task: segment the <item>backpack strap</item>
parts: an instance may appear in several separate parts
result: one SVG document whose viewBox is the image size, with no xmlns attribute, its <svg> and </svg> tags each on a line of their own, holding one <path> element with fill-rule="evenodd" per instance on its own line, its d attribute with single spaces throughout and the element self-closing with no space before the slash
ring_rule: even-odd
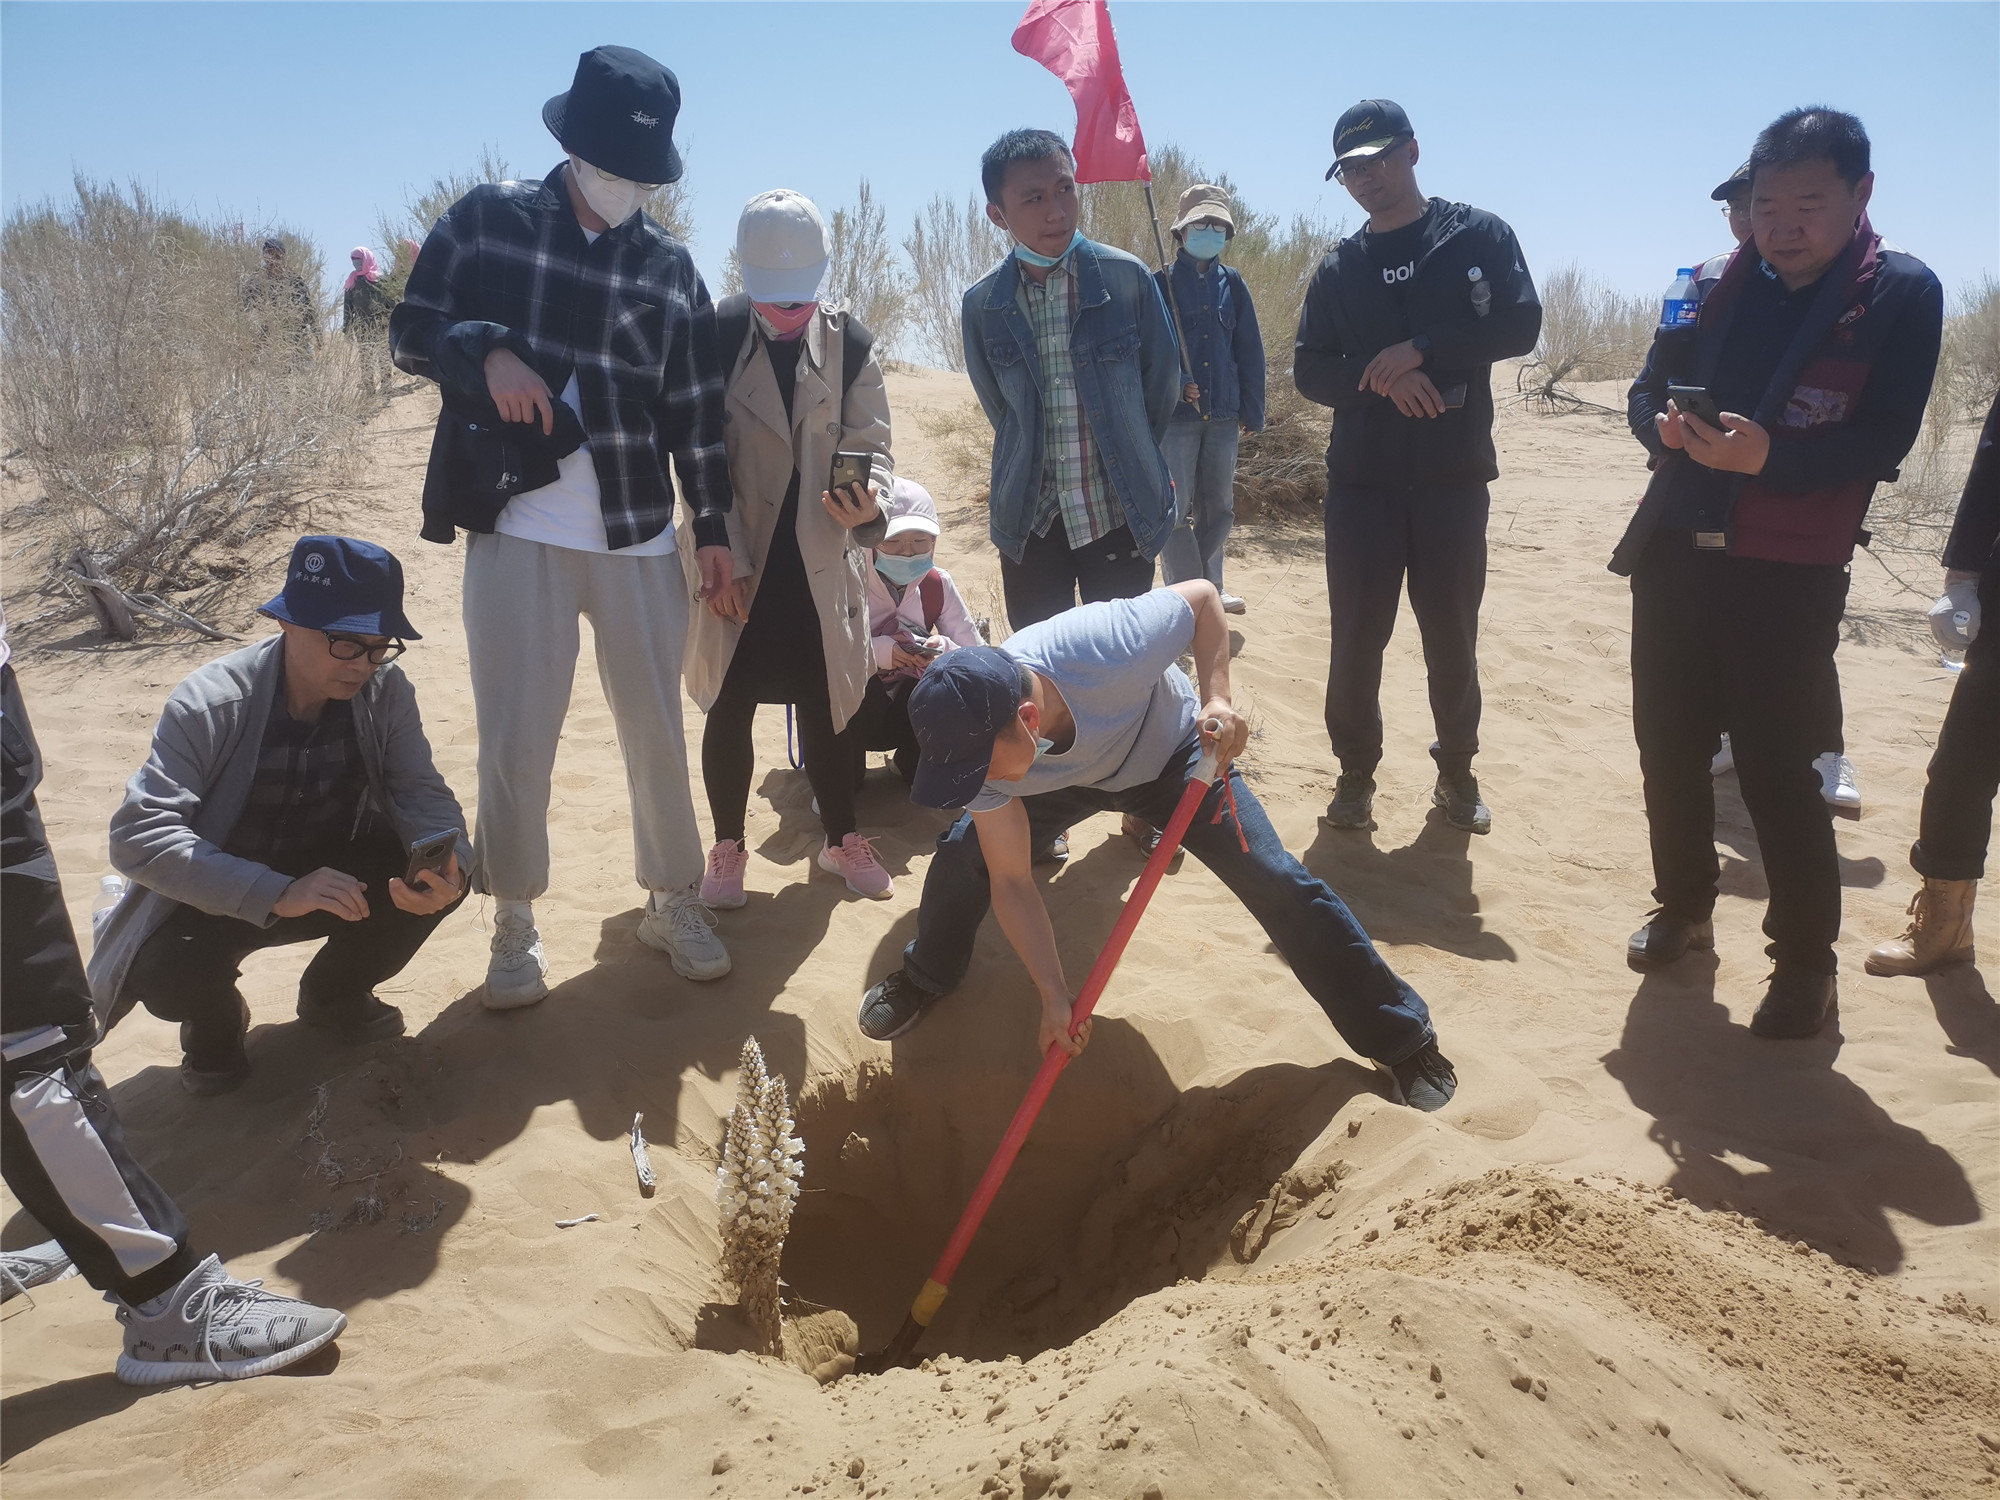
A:
<svg viewBox="0 0 2000 1500">
<path fill-rule="evenodd" d="M 747 294 L 737 293 L 723 298 L 715 304 L 717 345 L 723 379 L 728 379 L 749 340 L 752 312 Z"/>
<path fill-rule="evenodd" d="M 874 340 L 872 335 L 850 312 L 844 320 L 842 329 L 843 363 L 841 394 L 843 401 L 870 354 Z"/>
<path fill-rule="evenodd" d="M 935 567 L 919 580 L 919 589 L 926 630 L 934 631 L 941 616 L 944 602 L 943 581 Z"/>
</svg>

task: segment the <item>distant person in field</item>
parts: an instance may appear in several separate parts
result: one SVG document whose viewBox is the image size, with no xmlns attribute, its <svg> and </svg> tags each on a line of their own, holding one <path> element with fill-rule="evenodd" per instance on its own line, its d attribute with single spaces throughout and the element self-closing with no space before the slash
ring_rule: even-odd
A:
<svg viewBox="0 0 2000 1500">
<path fill-rule="evenodd" d="M 925 671 L 947 652 L 984 643 L 951 575 L 935 562 L 942 529 L 934 500 L 923 487 L 899 475 L 892 483 L 893 512 L 883 537 L 872 549 L 867 584 L 874 669 L 861 706 L 850 725 L 857 787 L 862 779 L 869 750 L 894 751 L 893 766 L 906 786 L 913 783 L 920 753 L 908 708 L 908 695 Z"/>
<path fill-rule="evenodd" d="M 403 1013 L 375 996 L 375 989 L 403 970 L 462 895 L 472 852 L 461 833 L 441 873 L 423 870 L 407 885 L 412 844 L 464 827 L 461 807 L 434 764 L 411 684 L 394 660 L 418 634 L 404 614 L 401 563 L 379 546 L 347 537 L 306 536 L 295 545 L 283 589 L 260 612 L 279 623 L 279 633 L 210 663 L 183 680 L 166 701 L 146 762 L 131 779 L 110 827 L 110 861 L 133 883 L 97 934 L 88 977 L 107 1028 L 139 1005 L 180 1027 L 182 1085 L 197 1096 L 233 1091 L 247 1079 L 249 1009 L 236 984 L 243 959 L 263 948 L 326 940 L 298 982 L 298 1019 L 344 1043 L 403 1035 Z"/>
<path fill-rule="evenodd" d="M 378 258 L 368 247 L 356 247 L 350 253 L 351 270 L 343 286 L 343 332 L 359 339 L 371 340 L 385 336 L 391 308 L 390 300 L 380 287 L 381 270 Z"/>
<path fill-rule="evenodd" d="M 1341 114 L 1333 134 L 1334 163 L 1329 171 L 1369 216 L 1362 230 L 1337 244 L 1315 272 L 1307 290 L 1295 344 L 1294 378 L 1301 395 L 1335 410 L 1326 461 L 1325 558 L 1331 619 L 1331 650 L 1324 719 L 1341 771 L 1324 822 L 1338 829 L 1370 828 L 1384 733 L 1379 701 L 1382 664 L 1405 583 L 1422 640 L 1436 740 L 1431 749 L 1438 773 L 1431 799 L 1454 828 L 1485 835 L 1492 820 L 1472 771 L 1481 714 L 1476 642 L 1487 567 L 1488 483 L 1497 477 L 1490 375 L 1493 362 L 1532 353 L 1539 336 L 1542 310 L 1516 238 L 1505 221 L 1468 205 L 1424 196 L 1416 182 L 1419 144 L 1405 112 L 1390 100 L 1364 100 Z"/>
<path fill-rule="evenodd" d="M 1032 873 L 1032 856 L 1052 831 L 1098 811 L 1118 809 L 1164 827 L 1209 743 L 1235 801 L 1211 786 L 1186 831 L 1185 846 L 1239 898 L 1350 1048 L 1382 1068 L 1395 1101 L 1426 1111 L 1443 1108 L 1457 1088 L 1454 1069 L 1440 1051 L 1425 1002 L 1390 969 L 1339 897 L 1288 853 L 1234 762 L 1248 740 L 1248 726 L 1233 708 L 1228 622 L 1212 584 L 1200 580 L 1066 612 L 1011 636 L 1002 648 L 981 646 L 949 653 L 923 674 L 909 701 L 921 755 L 911 797 L 920 805 L 968 811 L 938 842 L 904 964 L 866 992 L 858 1018 L 861 1031 L 879 1041 L 903 1036 L 962 981 L 974 958 L 976 937 L 990 907 L 1039 995 L 1038 1054 L 1055 1044 L 1074 1056 L 1089 1039 L 1089 1022 L 1070 1037 L 1073 998 L 1044 900 Z M 1191 653 L 1199 690 L 1177 663 Z"/>
<path fill-rule="evenodd" d="M 1996 395 L 1981 433 L 1953 527 L 1944 550 L 1945 590 L 1928 615 L 1939 646 L 1965 654 L 1929 767 L 1917 840 L 1909 857 L 1923 883 L 1909 907 L 1910 923 L 1902 936 L 1878 945 L 1867 957 L 1866 969 L 1877 976 L 1922 975 L 1974 959 L 1973 910 L 1978 883 L 1984 874 L 1996 788 L 2000 788 L 2000 633 L 1985 628 L 1984 614 L 2000 608 L 2000 395 Z"/>
<path fill-rule="evenodd" d="M 1002 583 L 1010 627 L 1018 630 L 1083 602 L 1138 596 L 1152 586 L 1154 562 L 1175 522 L 1170 470 L 1161 448 L 1182 393 L 1178 347 L 1161 291 L 1143 261 L 1118 249 L 1088 240 L 1077 227 L 1079 203 L 1073 158 L 1061 137 L 1044 130 L 1010 130 L 986 150 L 980 165 L 988 217 L 1011 238 L 1008 259 L 964 294 L 962 323 L 968 375 L 995 432 L 990 489 L 991 537 L 1001 554 Z"/>
<path fill-rule="evenodd" d="M 1169 274 L 1190 374 L 1163 445 L 1177 493 L 1176 524 L 1161 553 L 1162 577 L 1169 584 L 1204 577 L 1217 588 L 1225 613 L 1244 614 L 1245 601 L 1223 589 L 1225 552 L 1234 517 L 1233 493 L 1239 437 L 1263 430 L 1265 413 L 1265 354 L 1255 307 L 1242 275 L 1220 258 L 1236 231 L 1226 188 L 1198 183 L 1182 193 L 1172 230 L 1178 251 L 1170 272 L 1158 273 L 1164 292 Z"/>
<path fill-rule="evenodd" d="M 1862 802 L 1851 761 L 1845 754 L 1843 706 L 1837 668 L 1830 669 L 1819 702 L 1823 726 L 1815 738 L 1825 748 L 1813 763 L 1820 774 L 1824 801 L 1835 808 L 1858 810 Z M 1710 193 L 1711 199 L 1722 204 L 1724 216 L 1738 248 L 1751 239 L 1750 198 L 1750 163 L 1746 163 Z M 1664 393 L 1643 369 L 1628 398 L 1628 417 L 1635 427 L 1649 426 L 1663 408 Z M 1696 270 L 1697 295 L 1704 298 L 1720 279 L 1736 248 L 1708 257 Z M 1734 751 L 1726 730 L 1711 764 L 1711 773 L 1720 777 L 1734 767 Z M 1677 329 L 1655 337 L 1671 340 L 1686 335 Z"/>
<path fill-rule="evenodd" d="M 277 338 L 297 337 L 310 341 L 318 334 L 318 309 L 316 300 L 302 277 L 288 267 L 285 244 L 276 236 L 264 238 L 261 248 L 261 272 L 246 282 L 243 291 L 243 306 L 260 316 L 267 336 Z"/>
<path fill-rule="evenodd" d="M 0 1252 L 0 1302 L 78 1271 L 113 1304 L 125 1335 L 115 1374 L 124 1383 L 143 1386 L 257 1376 L 303 1360 L 339 1335 L 348 1322 L 342 1313 L 271 1293 L 228 1276 L 216 1256 L 196 1257 L 181 1209 L 134 1157 L 91 1052 L 101 1033 L 35 794 L 44 772 L 41 755 L 10 661 L 4 615 L 0 615 L 0 907 L 0 1053 L 4 1053 L 4 1112 L 0 1112 L 0 1164 L 7 1188 L 52 1238 L 38 1245 Z"/>
<path fill-rule="evenodd" d="M 1916 437 L 1933 380 L 1942 326 L 1942 289 L 1928 267 L 1878 237 L 1866 216 L 1874 181 L 1866 132 L 1855 116 L 1818 106 L 1789 111 L 1761 132 L 1750 155 L 1753 236 L 1702 302 L 1692 333 L 1657 341 L 1641 393 L 1633 399 L 1636 435 L 1656 461 L 1645 495 L 1610 563 L 1632 581 L 1632 707 L 1659 906 L 1628 942 L 1628 962 L 1646 972 L 1712 943 L 1718 879 L 1711 758 L 1726 727 L 1770 891 L 1764 926 L 1774 970 L 1749 1027 L 1759 1037 L 1794 1038 L 1816 1035 L 1833 1006 L 1841 903 L 1840 863 L 1815 761 L 1853 554 L 1876 483 L 1894 474 Z M 1668 385 L 1703 386 L 1723 425 L 1712 426 L 1668 399 Z"/>
<path fill-rule="evenodd" d="M 705 597 L 731 589 L 729 461 L 713 307 L 687 248 L 641 211 L 647 195 L 683 174 L 672 134 L 682 95 L 673 73 L 633 48 L 601 47 L 581 55 L 571 89 L 544 104 L 542 118 L 567 155 L 542 181 L 480 184 L 445 212 L 426 240 L 390 323 L 393 358 L 402 370 L 440 383 L 444 403 L 424 489 L 425 538 L 445 543 L 467 531 L 463 613 L 478 731 L 480 888 L 495 898 L 495 931 L 482 1003 L 496 1010 L 534 1004 L 546 995 L 546 956 L 531 904 L 548 889 L 551 779 L 587 616 L 627 775 L 638 883 L 647 895 L 636 935 L 689 980 L 719 979 L 732 965 L 698 892 L 705 862 L 690 790 L 680 691 L 690 603 L 673 522 L 676 472 Z"/>
</svg>

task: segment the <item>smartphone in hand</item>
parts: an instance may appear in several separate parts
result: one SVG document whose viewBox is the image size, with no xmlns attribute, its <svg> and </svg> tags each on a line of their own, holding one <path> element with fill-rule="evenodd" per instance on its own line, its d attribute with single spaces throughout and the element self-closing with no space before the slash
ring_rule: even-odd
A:
<svg viewBox="0 0 2000 1500">
<path fill-rule="evenodd" d="M 403 879 L 405 884 L 417 890 L 425 889 L 418 882 L 418 873 L 428 870 L 442 877 L 462 836 L 462 831 L 455 827 L 421 837 L 410 844 L 410 859 Z"/>
<path fill-rule="evenodd" d="M 1668 395 L 1682 413 L 1695 417 L 1710 426 L 1719 430 L 1723 428 L 1720 413 L 1712 396 L 1706 387 L 1669 384 Z"/>
<path fill-rule="evenodd" d="M 874 455 L 870 453 L 837 452 L 831 467 L 829 490 L 836 493 L 846 487 L 854 486 L 865 492 L 872 476 Z"/>
</svg>

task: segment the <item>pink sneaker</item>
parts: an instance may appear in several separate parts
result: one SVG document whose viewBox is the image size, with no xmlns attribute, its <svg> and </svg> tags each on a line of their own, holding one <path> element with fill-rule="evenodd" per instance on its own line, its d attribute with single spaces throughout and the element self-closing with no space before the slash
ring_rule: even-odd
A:
<svg viewBox="0 0 2000 1500">
<path fill-rule="evenodd" d="M 855 832 L 846 836 L 838 848 L 829 842 L 817 857 L 820 869 L 842 876 L 851 892 L 871 899 L 886 900 L 894 895 L 893 879 L 877 860 L 870 840 Z"/>
<path fill-rule="evenodd" d="M 724 840 L 716 843 L 710 851 L 700 890 L 700 900 L 710 908 L 725 909 L 741 908 L 746 904 L 745 879 L 748 858 L 747 851 L 740 841 Z"/>
</svg>

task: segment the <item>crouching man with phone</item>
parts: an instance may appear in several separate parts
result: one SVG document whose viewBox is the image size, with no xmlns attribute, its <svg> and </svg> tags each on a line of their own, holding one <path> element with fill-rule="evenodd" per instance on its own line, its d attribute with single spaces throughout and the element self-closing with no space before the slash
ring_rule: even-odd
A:
<svg viewBox="0 0 2000 1500">
<path fill-rule="evenodd" d="M 1893 477 L 1919 432 L 1940 346 L 1943 292 L 1929 268 L 1876 235 L 1866 214 L 1874 180 L 1862 122 L 1839 111 L 1809 107 L 1784 114 L 1758 137 L 1749 164 L 1753 240 L 1742 246 L 1702 302 L 1695 327 L 1662 332 L 1627 403 L 1633 431 L 1655 459 L 1645 497 L 1612 558 L 1611 570 L 1632 579 L 1632 705 L 1659 906 L 1628 941 L 1629 965 L 1647 972 L 1715 943 L 1711 919 L 1718 888 L 1711 761 L 1726 730 L 1771 894 L 1763 926 L 1774 970 L 1749 1026 L 1758 1037 L 1803 1038 L 1819 1033 L 1832 1007 L 1842 892 L 1836 848 L 1817 766 L 1852 558 L 1876 483 Z"/>
<path fill-rule="evenodd" d="M 146 762 L 131 780 L 110 829 L 111 860 L 134 884 L 101 924 L 88 975 L 106 1029 L 137 1005 L 180 1025 L 183 1084 L 199 1095 L 232 1091 L 247 1078 L 248 1006 L 235 985 L 243 958 L 261 948 L 327 939 L 299 981 L 298 1017 L 340 1042 L 359 1042 L 403 1034 L 403 1015 L 372 992 L 404 968 L 464 891 L 471 853 L 459 804 L 433 763 L 410 681 L 391 661 L 419 636 L 402 612 L 402 566 L 386 549 L 350 538 L 307 535 L 294 548 L 284 589 L 260 611 L 280 623 L 280 633 L 197 669 L 175 689 L 164 708 Z"/>
</svg>

